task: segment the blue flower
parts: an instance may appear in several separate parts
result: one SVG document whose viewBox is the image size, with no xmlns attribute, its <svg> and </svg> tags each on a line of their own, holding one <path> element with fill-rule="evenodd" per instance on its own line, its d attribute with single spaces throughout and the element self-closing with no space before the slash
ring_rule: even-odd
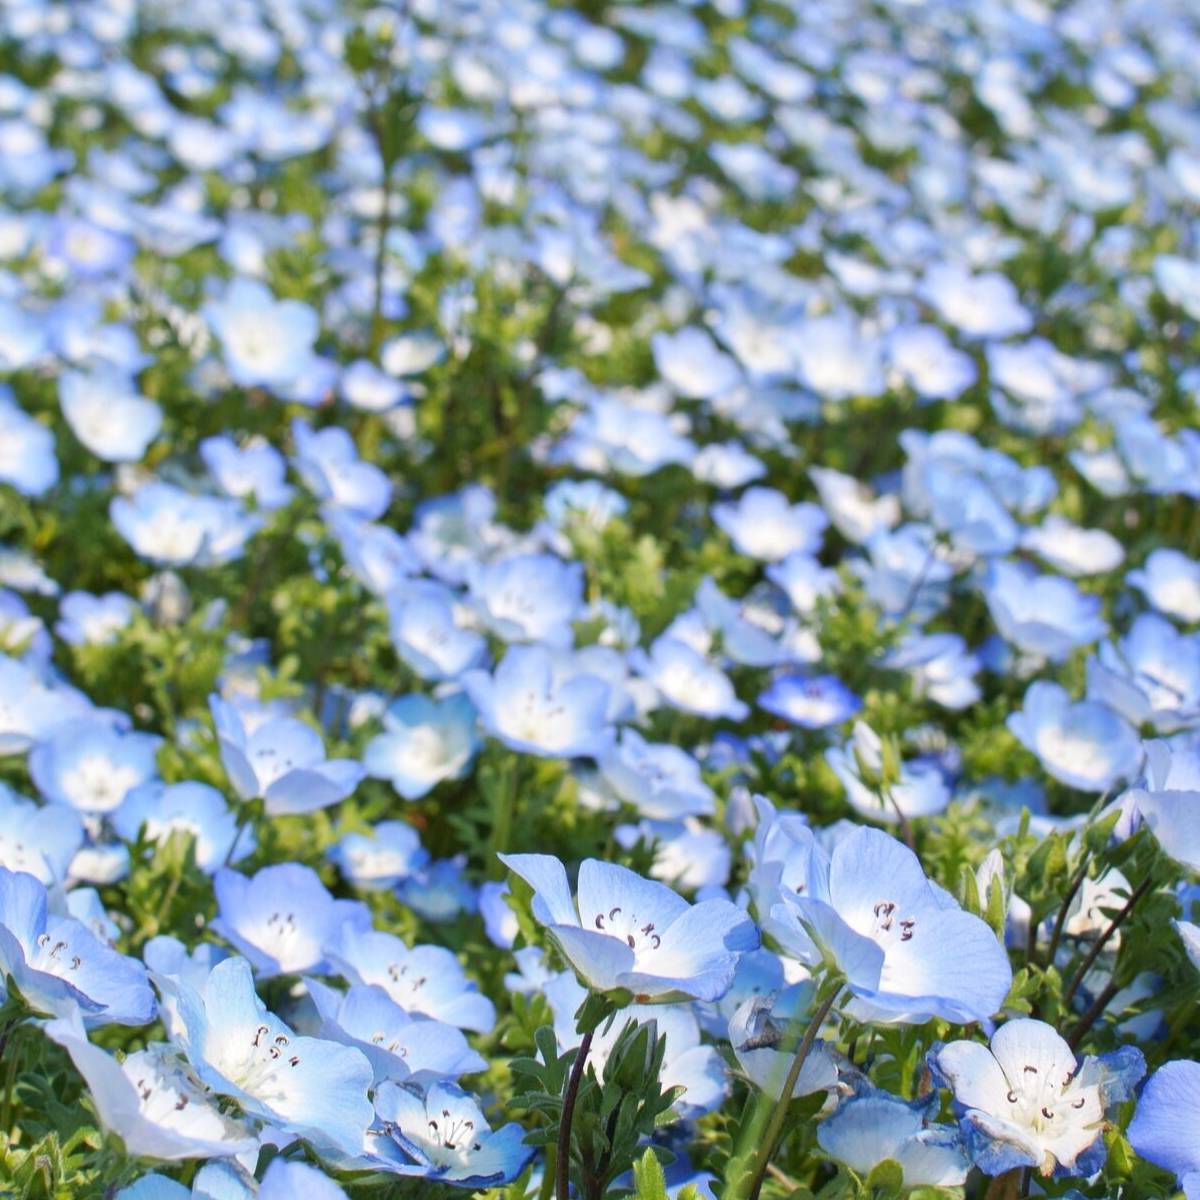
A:
<svg viewBox="0 0 1200 1200">
<path fill-rule="evenodd" d="M 428 860 L 428 854 L 421 845 L 419 834 L 413 827 L 401 821 L 384 821 L 377 824 L 370 834 L 348 833 L 326 852 L 328 858 L 337 865 L 343 877 L 357 888 L 369 891 L 387 890 L 400 883 L 422 867 Z"/>
<path fill-rule="evenodd" d="M 360 902 L 333 898 L 311 868 L 291 862 L 265 866 L 250 878 L 223 867 L 214 877 L 214 888 L 219 912 L 211 927 L 249 960 L 261 978 L 327 969 L 323 949 L 347 923 L 363 928 L 370 926 L 370 911 Z"/>
<path fill-rule="evenodd" d="M 1056 779 L 1081 790 L 1099 793 L 1108 791 L 1117 781 L 1133 779 L 1137 774 L 1143 757 L 1136 731 L 1110 708 L 1092 699 L 1072 703 L 1065 689 L 1054 683 L 1039 680 L 1030 685 L 1025 695 L 1022 709 L 1009 714 L 1005 723 L 1024 746 L 1037 755 L 1046 771 Z"/>
<path fill-rule="evenodd" d="M 82 1025 L 75 1016 L 48 1021 L 43 1028 L 47 1036 L 65 1048 L 88 1086 L 101 1126 L 120 1136 L 126 1152 L 132 1156 L 168 1160 L 239 1155 L 256 1152 L 257 1140 L 249 1128 L 224 1114 L 174 1048 L 157 1042 L 125 1056 L 121 1063 L 89 1041 Z"/>
<path fill-rule="evenodd" d="M 366 1164 L 407 1175 L 475 1190 L 511 1183 L 523 1170 L 534 1154 L 533 1148 L 524 1144 L 524 1130 L 513 1122 L 493 1132 L 475 1099 L 453 1083 L 433 1083 L 427 1091 L 387 1081 L 376 1090 L 375 1105 L 378 1122 L 367 1142 L 371 1157 Z"/>
<path fill-rule="evenodd" d="M 987 1174 L 997 1175 L 1019 1167 L 1034 1167 L 1042 1174 L 1092 1175 L 1103 1166 L 1105 1114 L 1112 1106 L 1126 1099 L 1144 1074 L 1145 1061 L 1139 1050 L 1127 1045 L 1110 1054 L 1077 1061 L 1073 1051 L 1053 1027 L 1034 1019 L 1020 1018 L 1006 1022 L 992 1035 L 990 1048 L 968 1040 L 936 1045 L 927 1056 L 937 1084 L 952 1089 L 972 1161 Z"/>
<path fill-rule="evenodd" d="M 490 564 L 474 566 L 467 571 L 470 596 L 481 618 L 496 635 L 508 642 L 537 642 L 557 648 L 569 647 L 573 639 L 572 622 L 579 616 L 583 601 L 583 566 L 579 563 L 565 563 L 554 555 L 530 554 L 504 558 Z"/>
<path fill-rule="evenodd" d="M 993 562 L 982 591 L 1000 634 L 1016 648 L 1028 654 L 1055 662 L 1063 662 L 1076 648 L 1093 643 L 1105 634 L 1107 627 L 1101 615 L 1101 599 L 1081 592 L 1073 582 L 1059 576 L 1038 574 L 1023 564 L 1000 560 Z"/>
<path fill-rule="evenodd" d="M 456 956 L 446 947 L 430 945 L 410 946 L 393 934 L 345 924 L 326 948 L 326 953 L 335 970 L 351 984 L 378 985 L 406 1012 L 438 1019 L 461 1028 L 483 1033 L 489 1032 L 495 1024 L 495 1008 L 491 1000 L 480 993 L 476 984 L 467 977 Z"/>
<path fill-rule="evenodd" d="M 312 978 L 304 983 L 321 1019 L 321 1036 L 360 1049 L 373 1064 L 376 1084 L 386 1079 L 426 1084 L 438 1079 L 453 1079 L 487 1069 L 487 1061 L 470 1047 L 459 1028 L 425 1016 L 412 1017 L 378 985 L 353 985 L 343 994 Z"/>
<path fill-rule="evenodd" d="M 433 681 L 456 679 L 466 671 L 479 665 L 488 652 L 486 642 L 478 632 L 463 627 L 455 616 L 456 597 L 448 588 L 427 579 L 401 583 L 392 588 L 387 597 L 391 637 L 398 656 L 423 679 Z"/>
<path fill-rule="evenodd" d="M 439 701 L 419 694 L 409 695 L 392 702 L 383 716 L 384 731 L 373 738 L 364 751 L 363 762 L 366 771 L 371 777 L 387 779 L 399 794 L 408 800 L 419 799 L 443 780 L 460 778 L 468 771 L 478 745 L 475 729 L 476 715 L 474 707 L 465 695 L 458 693 Z"/>
<path fill-rule="evenodd" d="M 63 805 L 39 806 L 16 795 L 6 785 L 0 784 L 0 866 L 14 872 L 22 872 L 32 875 L 43 884 L 62 883 L 66 878 L 70 863 L 84 841 L 84 828 L 79 813 Z"/>
<path fill-rule="evenodd" d="M 108 814 L 117 809 L 132 789 L 156 776 L 156 753 L 163 739 L 139 732 L 121 733 L 102 720 L 95 718 L 64 722 L 34 748 L 29 757 L 30 774 L 42 795 L 51 802 L 70 806 L 83 813 Z"/>
<path fill-rule="evenodd" d="M 241 499 L 251 497 L 261 510 L 270 511 L 284 506 L 291 498 L 295 490 L 285 481 L 286 463 L 282 455 L 263 439 L 252 439 L 240 445 L 231 437 L 222 435 L 205 438 L 199 444 L 200 455 L 218 489 L 229 496 Z"/>
<path fill-rule="evenodd" d="M 945 891 L 929 882 L 914 852 L 880 830 L 860 826 L 838 840 L 828 860 L 814 843 L 806 858 L 805 878 L 790 877 L 788 886 L 764 887 L 759 907 L 764 926 L 787 951 L 811 966 L 827 960 L 840 971 L 854 996 L 844 1010 L 855 1019 L 885 1023 L 922 1023 L 934 1017 L 961 1023 L 987 1020 L 1000 1008 L 1012 983 L 1012 970 L 1005 950 L 985 921 L 960 909 Z"/>
<path fill-rule="evenodd" d="M 33 876 L 0 868 L 0 980 L 10 975 L 23 1000 L 36 1012 L 67 1018 L 80 1014 L 89 1027 L 110 1023 L 142 1025 L 154 1017 L 154 998 L 143 965 L 104 944 L 78 919 L 49 913 L 46 888 Z"/>
<path fill-rule="evenodd" d="M 843 1101 L 836 1111 L 817 1126 L 817 1143 L 830 1157 L 845 1163 L 863 1178 L 879 1163 L 889 1159 L 901 1165 L 905 1189 L 925 1185 L 933 1187 L 958 1187 L 964 1183 L 971 1166 L 958 1129 L 929 1122 L 937 1107 L 936 1096 L 910 1103 L 883 1091 L 867 1088 Z"/>
<path fill-rule="evenodd" d="M 294 300 L 276 301 L 266 286 L 256 281 L 239 278 L 229 284 L 222 299 L 207 304 L 203 312 L 221 342 L 227 367 L 235 383 L 245 387 L 260 385 L 271 387 L 287 386 L 308 368 L 319 326 L 317 314 L 312 308 Z"/>
<path fill-rule="evenodd" d="M 1145 1159 L 1174 1173 L 1188 1200 L 1200 1200 L 1200 1142 L 1197 1138 L 1196 1114 L 1200 1109 L 1200 1064 L 1185 1059 L 1166 1062 L 1150 1077 L 1143 1090 L 1134 1116 L 1127 1130 L 1127 1136 L 1135 1151 Z"/>
<path fill-rule="evenodd" d="M 330 1041 L 297 1035 L 265 1007 L 255 992 L 250 963 L 236 956 L 216 964 L 199 990 L 179 981 L 159 981 L 165 993 L 174 993 L 180 1025 L 179 1040 L 198 1075 L 214 1093 L 235 1100 L 246 1114 L 310 1142 L 315 1146 L 351 1154 L 359 1149 L 373 1113 L 367 1093 L 374 1077 L 370 1063 L 359 1050 Z"/>
<path fill-rule="evenodd" d="M 558 675 L 553 655 L 542 646 L 511 646 L 493 674 L 478 670 L 466 672 L 461 681 L 477 710 L 486 731 L 513 749 L 544 757 L 598 757 L 611 743 L 613 733 L 608 721 L 609 685 L 594 675 L 570 672 L 565 678 Z"/>
<path fill-rule="evenodd" d="M 631 655 L 631 662 L 641 675 L 654 684 L 665 701 L 679 710 L 711 719 L 727 718 L 739 722 L 749 714 L 749 707 L 737 697 L 733 684 L 725 673 L 687 643 L 666 635 L 655 640 L 648 655 L 638 651 Z"/>
<path fill-rule="evenodd" d="M 327 759 L 321 736 L 305 722 L 289 717 L 269 718 L 249 732 L 237 708 L 213 694 L 209 700 L 220 748 L 221 759 L 236 793 L 244 799 L 263 797 L 267 814 L 311 812 L 338 802 L 353 792 L 366 773 L 361 764 L 350 759 Z"/>
<path fill-rule="evenodd" d="M 502 862 L 534 888 L 533 913 L 588 988 L 602 992 L 623 989 L 633 993 L 639 1002 L 691 999 L 716 1000 L 730 987 L 740 954 L 758 947 L 758 932 L 745 913 L 727 900 L 713 898 L 691 906 L 670 888 L 616 865 L 588 858 L 580 867 L 577 898 L 572 898 L 563 864 L 554 856 L 538 854 L 500 855 Z"/>
<path fill-rule="evenodd" d="M 59 401 L 64 416 L 73 433 L 88 450 L 105 462 L 139 462 L 161 429 L 163 413 L 155 402 L 141 395 L 125 374 L 110 368 L 84 373 L 72 371 L 64 373 L 59 380 Z"/>
<path fill-rule="evenodd" d="M 767 562 L 777 562 L 794 553 L 813 554 L 820 549 L 828 518 L 820 507 L 807 501 L 792 505 L 780 491 L 761 487 L 753 487 L 744 492 L 737 503 L 717 503 L 712 506 L 711 514 L 714 522 L 727 533 L 738 551 L 748 557 Z"/>
<path fill-rule="evenodd" d="M 197 868 L 210 874 L 225 864 L 240 860 L 253 850 L 256 842 L 251 826 L 241 827 L 220 792 L 206 784 L 188 781 L 167 785 L 155 780 L 132 788 L 111 818 L 113 829 L 125 842 L 135 842 L 141 833 L 150 843 L 165 843 L 175 831 L 190 834 L 194 839 L 193 851 Z"/>
<path fill-rule="evenodd" d="M 297 419 L 292 426 L 296 449 L 295 465 L 305 483 L 318 499 L 328 502 L 333 510 L 342 510 L 369 520 L 378 519 L 386 510 L 391 500 L 391 485 L 386 475 L 376 466 L 360 459 L 353 439 L 347 430 L 333 426 L 315 432 L 305 421 Z"/>
<path fill-rule="evenodd" d="M 648 743 L 633 728 L 624 728 L 618 742 L 598 758 L 597 765 L 604 780 L 619 801 L 630 805 L 645 817 L 661 820 L 672 820 L 691 815 L 709 815 L 715 810 L 715 796 L 703 779 L 699 762 L 682 748 L 664 743 Z"/>
<path fill-rule="evenodd" d="M 55 632 L 64 641 L 72 646 L 110 644 L 116 640 L 120 632 L 128 626 L 137 610 L 137 605 L 130 597 L 121 592 L 110 592 L 99 596 L 80 591 L 73 591 L 63 596 L 59 604 L 59 619 L 55 626 Z"/>
<path fill-rule="evenodd" d="M 59 467 L 56 455 L 54 434 L 44 425 L 27 414 L 12 401 L 7 389 L 3 387 L 0 391 L 0 483 L 10 485 L 25 496 L 41 496 L 58 481 Z M 6 357 L 0 349 L 0 362 Z"/>
<path fill-rule="evenodd" d="M 764 710 L 805 729 L 820 729 L 846 721 L 861 709 L 862 701 L 835 676 L 808 676 L 792 673 L 784 673 L 775 677 L 767 689 L 759 695 L 757 703 Z"/>
</svg>

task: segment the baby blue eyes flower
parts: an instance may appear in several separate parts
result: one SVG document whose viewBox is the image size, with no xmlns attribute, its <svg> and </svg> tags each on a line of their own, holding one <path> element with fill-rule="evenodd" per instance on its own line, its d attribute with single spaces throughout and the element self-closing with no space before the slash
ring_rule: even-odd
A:
<svg viewBox="0 0 1200 1200">
<path fill-rule="evenodd" d="M 130 597 L 118 591 L 99 595 L 76 591 L 63 596 L 59 605 L 59 619 L 55 625 L 55 633 L 64 641 L 73 646 L 111 644 L 133 619 L 137 606 Z"/>
<path fill-rule="evenodd" d="M 878 1163 L 889 1159 L 901 1165 L 905 1188 L 923 1186 L 948 1188 L 961 1186 L 965 1181 L 971 1165 L 958 1131 L 948 1126 L 930 1123 L 930 1117 L 936 1113 L 936 1097 L 909 1103 L 886 1092 L 868 1088 L 845 1100 L 833 1114 L 817 1126 L 817 1140 L 820 1147 L 832 1158 L 844 1163 L 865 1178 Z"/>
<path fill-rule="evenodd" d="M 533 1148 L 524 1144 L 524 1129 L 513 1123 L 493 1131 L 474 1098 L 452 1083 L 433 1083 L 426 1092 L 390 1081 L 379 1086 L 374 1100 L 379 1125 L 367 1141 L 373 1164 L 398 1173 L 467 1188 L 479 1189 L 502 1185 L 517 1178 L 534 1154 Z"/>
<path fill-rule="evenodd" d="M 317 314 L 313 309 L 295 300 L 276 301 L 264 284 L 240 278 L 230 284 L 223 298 L 205 305 L 205 315 L 221 342 L 227 367 L 235 383 L 246 388 L 257 385 L 276 387 L 289 385 L 305 369 L 311 357 L 319 326 Z"/>
<path fill-rule="evenodd" d="M 297 451 L 295 464 L 305 483 L 318 499 L 328 502 L 332 507 L 369 520 L 378 519 L 386 510 L 391 500 L 391 485 L 386 475 L 373 464 L 360 460 L 356 444 L 347 430 L 335 426 L 315 431 L 304 421 L 296 419 L 292 427 Z"/>
<path fill-rule="evenodd" d="M 422 846 L 419 835 L 413 827 L 402 821 L 382 821 L 375 825 L 370 834 L 349 833 L 327 851 L 327 857 L 337 865 L 343 877 L 360 890 L 372 891 L 387 890 L 402 882 L 425 865 L 429 856 Z"/>
<path fill-rule="evenodd" d="M 1166 1062 L 1149 1078 L 1141 1094 L 1136 1111 L 1127 1131 L 1127 1136 L 1135 1151 L 1145 1159 L 1174 1173 L 1188 1200 L 1200 1199 L 1200 1140 L 1197 1136 L 1197 1113 L 1200 1109 L 1200 1063 L 1184 1060 Z"/>
<path fill-rule="evenodd" d="M 758 947 L 758 932 L 745 913 L 727 900 L 713 899 L 690 905 L 665 885 L 645 879 L 625 868 L 588 858 L 580 867 L 577 897 L 572 899 L 563 863 L 548 854 L 500 855 L 501 861 L 534 888 L 533 912 L 585 985 L 596 991 L 628 990 L 641 1002 L 684 999 L 716 1000 L 730 987 L 740 954 Z"/>
<path fill-rule="evenodd" d="M 712 814 L 715 807 L 715 796 L 702 777 L 700 765 L 687 752 L 673 745 L 648 743 L 632 728 L 624 728 L 621 733 L 619 742 L 598 758 L 597 765 L 603 779 L 618 800 L 635 808 L 642 816 L 660 820 L 673 820 L 683 816 Z"/>
<path fill-rule="evenodd" d="M 1025 653 L 1057 663 L 1066 659 L 1076 648 L 1094 643 L 1108 631 L 1100 613 L 1101 603 L 1098 597 L 1083 594 L 1074 583 L 1059 576 L 1040 575 L 1021 564 L 999 560 L 992 563 L 989 576 L 984 586 L 984 597 L 998 629 L 1006 641 Z"/>
<path fill-rule="evenodd" d="M 461 679 L 486 731 L 512 749 L 544 757 L 597 757 L 611 744 L 613 732 L 608 722 L 609 684 L 588 673 L 559 674 L 550 651 L 540 646 L 511 646 L 493 674 L 478 670 L 467 672 Z"/>
<path fill-rule="evenodd" d="M 59 399 L 63 414 L 73 433 L 88 450 L 105 462 L 139 462 L 162 427 L 162 413 L 155 402 L 139 394 L 134 383 L 123 373 L 110 369 L 86 373 L 72 371 L 64 373 L 59 379 Z"/>
<path fill-rule="evenodd" d="M 1142 568 L 1128 572 L 1126 581 L 1141 592 L 1152 606 L 1166 615 L 1188 624 L 1200 623 L 1200 563 L 1175 549 L 1165 547 L 1154 550 L 1147 558 Z"/>
<path fill-rule="evenodd" d="M 154 998 L 143 965 L 104 944 L 77 919 L 49 913 L 46 888 L 32 876 L 0 868 L 0 979 L 10 975 L 23 1000 L 36 1012 L 67 1018 L 80 1014 L 89 1027 L 110 1023 L 142 1025 L 154 1017 Z"/>
<path fill-rule="evenodd" d="M 456 1027 L 428 1017 L 412 1017 L 392 999 L 384 989 L 375 985 L 354 985 L 344 995 L 312 978 L 304 983 L 321 1019 L 321 1036 L 360 1049 L 372 1063 L 377 1083 L 387 1079 L 425 1084 L 438 1079 L 453 1079 L 487 1069 L 487 1061 L 469 1047 L 462 1032 Z"/>
<path fill-rule="evenodd" d="M 379 985 L 394 1002 L 407 1012 L 440 1020 L 459 1028 L 482 1033 L 490 1032 L 495 1023 L 495 1006 L 467 976 L 455 955 L 445 947 L 433 945 L 409 946 L 397 936 L 349 923 L 343 925 L 334 939 L 326 948 L 326 954 L 334 969 L 353 985 Z"/>
<path fill-rule="evenodd" d="M 984 920 L 963 911 L 944 890 L 929 882 L 914 852 L 882 831 L 860 826 L 840 839 L 828 859 L 813 845 L 805 856 L 806 870 L 773 888 L 764 885 L 760 907 L 765 926 L 785 950 L 812 966 L 828 961 L 842 973 L 853 996 L 844 1011 L 859 1020 L 886 1023 L 921 1023 L 935 1017 L 960 1023 L 986 1020 L 1000 1008 L 1012 984 L 1012 970 L 1005 950 Z"/>
<path fill-rule="evenodd" d="M 573 638 L 572 622 L 579 616 L 583 601 L 583 566 L 578 563 L 566 563 L 551 554 L 518 555 L 474 568 L 468 574 L 470 596 L 481 618 L 496 635 L 509 642 L 537 642 L 556 648 L 569 647 Z"/>
<path fill-rule="evenodd" d="M 1171 623 L 1155 614 L 1146 613 L 1137 617 L 1121 641 L 1101 643 L 1096 656 L 1087 662 L 1087 697 L 1103 702 L 1136 726 L 1153 725 L 1159 732 L 1168 733 L 1191 727 L 1200 722 L 1200 639 L 1179 633 Z"/>
<path fill-rule="evenodd" d="M 187 1065 L 171 1047 L 158 1043 L 129 1054 L 120 1063 L 89 1040 L 79 1020 L 58 1018 L 44 1025 L 46 1035 L 65 1048 L 88 1085 L 101 1125 L 119 1136 L 128 1155 L 164 1160 L 240 1155 L 257 1150 L 257 1140 L 247 1127 L 223 1114 Z"/>
<path fill-rule="evenodd" d="M 215 1093 L 236 1100 L 247 1115 L 277 1126 L 320 1147 L 351 1154 L 358 1151 L 373 1114 L 367 1094 L 374 1076 L 370 1063 L 358 1049 L 319 1039 L 298 1036 L 267 1009 L 255 993 L 250 963 L 239 957 L 218 962 L 199 991 L 180 983 L 163 982 L 164 991 L 177 993 L 181 1044 L 198 1075 Z"/>
<path fill-rule="evenodd" d="M 875 820 L 890 824 L 905 820 L 937 814 L 945 810 L 950 801 L 950 792 L 942 772 L 935 762 L 921 759 L 897 760 L 895 778 L 885 778 L 883 742 L 863 721 L 855 722 L 852 738 L 844 745 L 831 747 L 826 751 L 826 760 L 844 787 L 848 801 L 856 811 Z"/>
<path fill-rule="evenodd" d="M 370 911 L 360 902 L 333 898 L 312 869 L 292 862 L 264 867 L 250 879 L 229 869 L 218 870 L 213 881 L 219 912 L 211 927 L 246 957 L 261 978 L 326 969 L 323 949 L 347 922 L 363 928 L 370 926 Z"/>
<path fill-rule="evenodd" d="M 466 671 L 479 665 L 487 655 L 487 643 L 478 632 L 463 627 L 456 614 L 456 596 L 449 589 L 432 581 L 421 580 L 401 584 L 390 591 L 387 597 L 391 638 L 399 657 L 424 680 L 433 681 L 456 679 Z"/>
<path fill-rule="evenodd" d="M 84 719 L 63 723 L 34 748 L 29 757 L 30 772 L 40 792 L 49 801 L 70 806 L 83 813 L 108 814 L 117 809 L 132 789 L 150 780 L 156 773 L 156 753 L 163 739 L 143 733 L 119 733 L 100 719 Z"/>
<path fill-rule="evenodd" d="M 775 677 L 767 689 L 759 695 L 757 702 L 760 708 L 804 729 L 822 729 L 848 720 L 861 709 L 862 701 L 834 676 L 806 676 L 789 672 Z"/>
<path fill-rule="evenodd" d="M 1090 1175 L 1101 1168 L 1106 1153 L 1102 1139 L 1108 1109 L 1127 1098 L 1146 1071 L 1142 1053 L 1129 1045 L 1101 1057 L 1087 1057 L 1081 1062 L 1054 1028 L 1038 1020 L 1020 1018 L 1003 1024 L 991 1038 L 990 1048 L 965 1040 L 934 1046 L 928 1060 L 936 1082 L 952 1089 L 967 1146 L 975 1165 L 992 1176 L 1018 1167 L 1034 1167 L 1041 1175 L 1062 1174 Z"/>
<path fill-rule="evenodd" d="M 389 780 L 397 792 L 407 800 L 419 799 L 443 780 L 461 778 L 468 770 L 478 746 L 475 730 L 475 709 L 468 698 L 460 693 L 439 701 L 419 694 L 402 697 L 391 704 L 383 717 L 384 731 L 371 740 L 364 753 L 363 766 L 370 776 Z"/>
<path fill-rule="evenodd" d="M 0 484 L 8 484 L 25 496 L 41 496 L 58 481 L 59 467 L 56 455 L 54 434 L 43 424 L 27 414 L 10 399 L 7 389 L 0 388 Z M 4 357 L 0 350 L 0 361 Z"/>
<path fill-rule="evenodd" d="M 648 655 L 638 650 L 630 658 L 640 674 L 655 686 L 665 701 L 679 710 L 711 719 L 727 718 L 739 722 L 749 714 L 749 707 L 739 699 L 728 676 L 691 646 L 676 638 L 663 635 L 654 642 Z"/>
<path fill-rule="evenodd" d="M 762 994 L 751 994 L 739 1005 L 728 1022 L 728 1038 L 739 1066 L 753 1084 L 773 1098 L 780 1100 L 813 1002 L 815 987 L 809 980 L 781 990 L 774 988 Z M 822 1040 L 815 1040 L 793 1085 L 792 1099 L 833 1089 L 838 1083 L 838 1064 L 833 1052 Z M 789 1038 L 784 1035 L 797 1024 L 800 1032 Z"/>
<path fill-rule="evenodd" d="M 252 498 L 259 509 L 269 511 L 282 507 L 291 499 L 295 489 L 285 482 L 286 463 L 282 455 L 264 440 L 253 439 L 241 445 L 229 436 L 213 436 L 202 440 L 199 445 L 200 454 L 218 489 L 230 497 Z"/>
<path fill-rule="evenodd" d="M 1106 791 L 1120 780 L 1136 777 L 1143 754 L 1136 733 L 1121 717 L 1101 703 L 1089 700 L 1072 703 L 1063 687 L 1046 681 L 1036 681 L 1026 692 L 1022 710 L 1009 714 L 1006 723 L 1022 744 L 1038 756 L 1046 770 L 1057 779 L 1081 790 L 1098 793 Z"/>
<path fill-rule="evenodd" d="M 112 523 L 139 556 L 161 566 L 212 566 L 230 562 L 240 557 L 248 540 L 261 526 L 261 519 L 246 512 L 238 501 L 222 497 L 192 494 L 168 483 L 153 481 L 140 486 L 131 496 L 117 495 L 111 502 L 109 511 Z"/>
<path fill-rule="evenodd" d="M 310 812 L 338 802 L 354 791 L 366 773 L 360 762 L 346 759 L 327 759 L 321 735 L 300 720 L 288 717 L 268 719 L 250 731 L 236 708 L 216 695 L 209 700 L 220 748 L 221 759 L 235 791 L 244 799 L 262 797 L 268 815 Z"/>
<path fill-rule="evenodd" d="M 1200 870 L 1200 751 L 1193 747 L 1155 740 L 1143 743 L 1146 756 L 1145 777 L 1121 796 L 1121 803 L 1131 823 L 1145 822 L 1166 854 L 1193 870 Z"/>
<path fill-rule="evenodd" d="M 190 781 L 167 785 L 151 780 L 132 789 L 111 818 L 112 829 L 126 842 L 135 842 L 141 833 L 147 841 L 157 844 L 165 843 L 173 833 L 180 832 L 193 836 L 193 850 L 197 867 L 210 875 L 225 864 L 241 860 L 255 848 L 255 835 L 249 826 L 241 828 L 220 792 L 206 784 Z"/>
<path fill-rule="evenodd" d="M 64 882 L 73 857 L 84 842 L 84 828 L 80 815 L 73 809 L 60 805 L 40 806 L 18 796 L 0 783 L 0 866 L 14 873 L 21 872 L 34 876 L 43 885 Z"/>
<path fill-rule="evenodd" d="M 814 553 L 820 549 L 828 518 L 819 506 L 806 502 L 791 504 L 782 493 L 769 488 L 753 487 L 744 492 L 737 503 L 719 503 L 712 506 L 712 520 L 728 534 L 737 550 L 748 557 L 767 562 L 776 562 L 794 553 Z"/>
</svg>

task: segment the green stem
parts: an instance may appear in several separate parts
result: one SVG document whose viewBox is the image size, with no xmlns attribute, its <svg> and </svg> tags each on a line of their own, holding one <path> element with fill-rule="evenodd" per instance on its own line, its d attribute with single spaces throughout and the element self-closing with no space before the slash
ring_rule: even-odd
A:
<svg viewBox="0 0 1200 1200">
<path fill-rule="evenodd" d="M 503 876 L 504 868 L 497 857 L 499 853 L 507 851 L 510 846 L 520 780 L 519 759 L 510 755 L 498 769 L 498 777 L 492 797 L 492 821 L 485 860 L 489 874 L 499 878 Z"/>
<path fill-rule="evenodd" d="M 12 1123 L 14 1093 L 18 1074 L 22 1047 L 20 1039 L 20 1021 L 13 1021 L 0 1036 L 0 1062 L 6 1062 L 6 1066 L 3 1099 L 0 1105 L 0 1136 L 6 1140 Z"/>
<path fill-rule="evenodd" d="M 1068 891 L 1064 897 L 1055 922 L 1044 961 L 1047 966 L 1052 965 L 1066 922 L 1070 906 L 1087 876 L 1090 854 L 1085 848 L 1080 865 Z"/>
<path fill-rule="evenodd" d="M 778 1096 L 764 1092 L 755 1099 L 739 1133 L 738 1148 L 727 1170 L 727 1182 L 721 1200 L 757 1200 L 772 1157 L 781 1138 L 795 1087 L 804 1064 L 815 1042 L 820 1029 L 840 993 L 842 980 L 838 977 L 827 984 L 826 994 L 809 1021 Z"/>
</svg>

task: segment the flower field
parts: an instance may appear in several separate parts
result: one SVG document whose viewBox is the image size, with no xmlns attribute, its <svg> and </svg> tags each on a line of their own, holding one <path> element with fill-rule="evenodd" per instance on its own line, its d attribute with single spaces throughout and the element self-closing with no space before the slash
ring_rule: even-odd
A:
<svg viewBox="0 0 1200 1200">
<path fill-rule="evenodd" d="M 6 1200 L 703 1200 L 1200 1200 L 1200 7 L 1190 0 L 405 0 L 5 0 L 0 6 L 0 1196 Z"/>
</svg>

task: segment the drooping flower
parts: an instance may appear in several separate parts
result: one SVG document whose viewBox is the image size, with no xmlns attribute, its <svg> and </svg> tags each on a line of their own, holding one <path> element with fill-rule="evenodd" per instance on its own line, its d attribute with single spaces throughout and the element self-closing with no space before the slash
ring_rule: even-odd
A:
<svg viewBox="0 0 1200 1200">
<path fill-rule="evenodd" d="M 193 1072 L 173 1048 L 159 1042 L 127 1055 L 119 1062 L 89 1039 L 77 1017 L 53 1019 L 43 1027 L 47 1036 L 65 1048 L 89 1087 L 101 1126 L 119 1136 L 128 1155 L 164 1160 L 241 1155 L 255 1150 L 258 1141 L 248 1127 L 222 1113 Z"/>
</svg>

